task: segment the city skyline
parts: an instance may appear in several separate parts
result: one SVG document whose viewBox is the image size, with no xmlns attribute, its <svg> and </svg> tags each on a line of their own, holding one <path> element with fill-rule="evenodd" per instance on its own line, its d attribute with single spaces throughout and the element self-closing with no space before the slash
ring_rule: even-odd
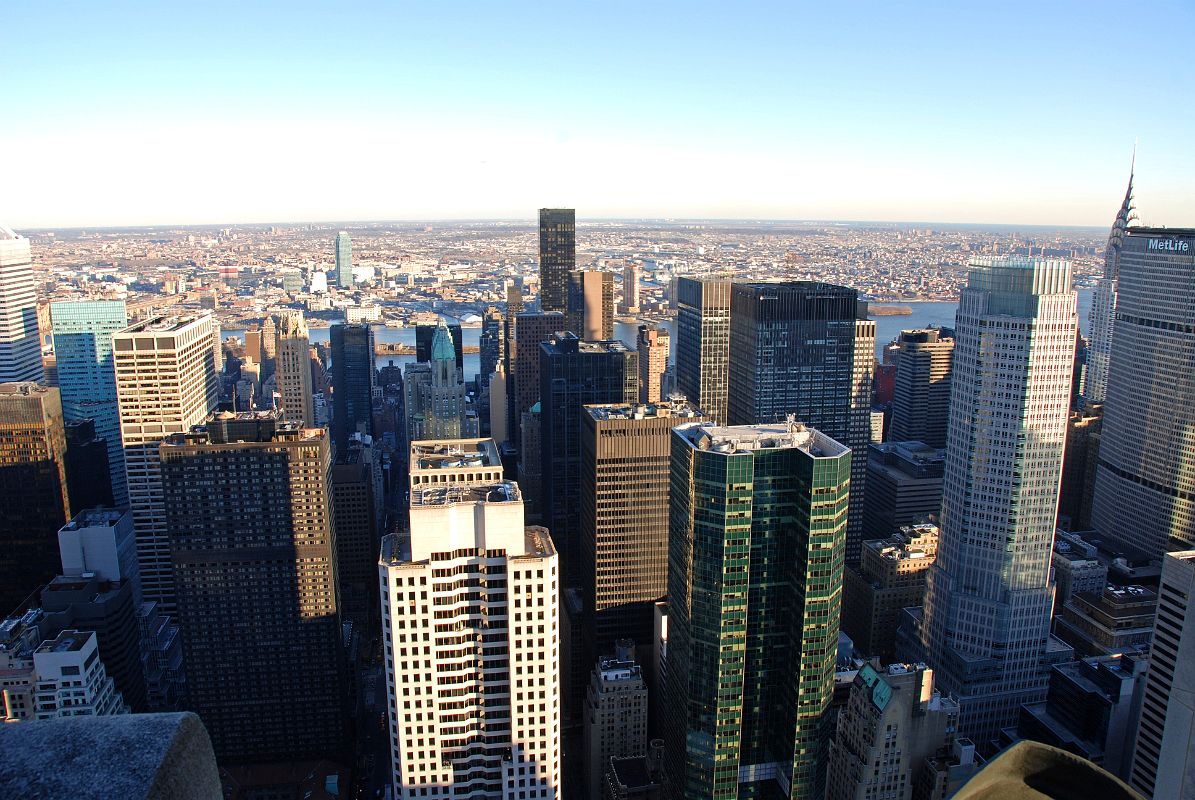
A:
<svg viewBox="0 0 1195 800">
<path fill-rule="evenodd" d="M 1156 4 L 1151 14 L 1125 15 L 1109 3 L 1004 7 L 1000 11 L 923 8 L 914 13 L 867 3 L 843 8 L 799 8 L 760 3 L 747 8 L 665 7 L 601 14 L 584 8 L 546 16 L 529 5 L 479 6 L 451 16 L 435 7 L 382 8 L 363 3 L 335 10 L 273 6 L 189 9 L 55 8 L 19 3 L 6 20 L 20 32 L 0 73 L 14 121 L 0 129 L 0 148 L 21 200 L 0 199 L 0 218 L 15 227 L 200 224 L 339 219 L 482 219 L 520 217 L 534 207 L 562 205 L 594 218 L 922 220 L 961 223 L 1106 225 L 1107 197 L 1122 189 L 1133 141 L 1139 139 L 1137 195 L 1147 224 L 1176 224 L 1193 199 L 1195 166 L 1186 149 L 1195 120 L 1189 107 L 1177 102 L 1158 114 L 1133 100 L 1132 87 L 1148 86 L 1152 97 L 1181 96 L 1195 75 L 1180 49 L 1160 47 L 1134 51 L 1131 66 L 1117 50 L 1098 46 L 1112 17 L 1127 40 L 1145 40 L 1160 18 L 1176 29 L 1192 21 L 1192 8 L 1173 2 Z"/>
</svg>

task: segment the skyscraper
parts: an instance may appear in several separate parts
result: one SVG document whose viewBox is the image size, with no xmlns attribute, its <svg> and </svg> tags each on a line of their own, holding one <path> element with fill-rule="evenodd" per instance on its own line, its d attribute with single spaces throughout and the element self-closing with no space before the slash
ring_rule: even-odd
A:
<svg viewBox="0 0 1195 800">
<path fill-rule="evenodd" d="M 278 331 L 276 370 L 278 391 L 282 396 L 278 404 L 283 410 L 284 417 L 305 427 L 315 427 L 311 368 L 310 363 L 308 329 L 301 311 L 283 314 Z"/>
<path fill-rule="evenodd" d="M 1076 300 L 1069 261 L 1010 258 L 973 260 L 957 313 L 949 434 L 937 560 L 928 575 L 921 640 L 943 690 L 960 701 L 960 733 L 980 744 L 993 740 L 1000 729 L 1015 724 L 1021 704 L 1043 701 L 1052 659 L 1069 657 L 1069 649 L 1048 634 L 1054 595 L 1050 567 L 1070 397 L 1070 381 L 1076 322 Z"/>
<path fill-rule="evenodd" d="M 638 375 L 637 354 L 618 341 L 583 342 L 571 334 L 561 334 L 540 345 L 541 457 L 543 496 L 543 516 L 560 557 L 565 587 L 580 586 L 581 574 L 580 519 L 578 514 L 581 486 L 581 437 L 583 405 L 598 403 L 634 403 L 638 397 Z"/>
<path fill-rule="evenodd" d="M 1125 196 L 1112 226 L 1105 252 L 1104 275 L 1097 283 L 1093 298 L 1089 322 L 1089 339 L 1086 370 L 1083 392 L 1086 401 L 1094 403 L 1104 403 L 1107 395 L 1112 340 L 1117 314 L 1118 283 L 1120 274 L 1121 253 L 1127 228 L 1137 217 L 1132 201 L 1133 183 L 1132 168 Z"/>
<path fill-rule="evenodd" d="M 111 336 L 129 325 L 124 300 L 52 302 L 50 308 L 64 420 L 71 422 L 86 419 L 93 419 L 97 436 L 103 439 L 108 449 L 108 462 L 113 500 L 119 506 L 129 504 Z"/>
<path fill-rule="evenodd" d="M 678 426 L 673 432 L 668 586 L 669 604 L 664 726 L 667 764 L 675 796 L 693 800 L 726 800 L 747 796 L 821 797 L 824 785 L 827 717 L 834 684 L 851 461 L 850 449 L 815 430 L 791 424 L 730 427 L 694 424 Z"/>
<path fill-rule="evenodd" d="M 521 313 L 517 315 L 514 340 L 514 356 L 511 375 L 512 391 L 508 392 L 508 400 L 512 407 L 511 431 L 514 439 L 520 443 L 521 452 L 525 453 L 526 449 L 522 447 L 522 433 L 520 423 L 523 414 L 529 412 L 540 396 L 540 382 L 539 378 L 540 358 L 539 345 L 550 338 L 552 334 L 566 329 L 565 313 L 560 312 L 543 313 Z"/>
<path fill-rule="evenodd" d="M 668 511 L 671 429 L 680 424 L 705 420 L 693 406 L 682 399 L 661 406 L 620 403 L 585 405 L 581 419 L 580 521 L 581 581 L 587 607 L 592 612 L 586 660 L 592 663 L 598 656 L 610 652 L 617 641 L 629 639 L 646 649 L 652 642 L 654 603 L 667 594 Z"/>
<path fill-rule="evenodd" d="M 66 442 L 65 462 L 70 508 L 77 510 L 100 507 L 112 508 L 115 504 L 112 491 L 108 455 L 108 446 L 105 440 L 96 436 L 94 421 L 88 418 L 64 423 Z"/>
<path fill-rule="evenodd" d="M 613 273 L 589 270 L 575 270 L 568 275 L 567 320 L 569 329 L 584 341 L 603 341 L 613 338 Z"/>
<path fill-rule="evenodd" d="M 540 309 L 545 312 L 558 311 L 564 313 L 568 311 L 568 276 L 576 267 L 576 229 L 574 209 L 554 209 L 544 208 L 539 210 L 539 253 L 540 257 L 539 280 Z"/>
<path fill-rule="evenodd" d="M 211 417 L 204 430 L 170 436 L 161 445 L 162 481 L 181 629 L 187 658 L 189 706 L 200 714 L 220 759 L 247 762 L 341 757 L 346 740 L 346 688 L 334 540 L 329 498 L 330 446 L 326 431 L 282 421 L 276 411 L 236 415 L 225 412 Z"/>
<path fill-rule="evenodd" d="M 951 367 L 954 345 L 953 330 L 940 328 L 901 331 L 896 359 L 896 370 L 891 422 L 887 439 L 891 441 L 919 441 L 933 448 L 944 448 L 946 443 L 950 396 Z"/>
<path fill-rule="evenodd" d="M 538 800 L 561 797 L 558 560 L 545 529 L 525 526 L 522 499 L 517 484 L 493 478 L 502 472 L 492 441 L 482 446 L 489 464 L 479 467 L 460 466 L 460 450 L 476 451 L 479 441 L 464 442 L 423 443 L 412 459 L 409 536 L 387 535 L 382 542 L 379 577 L 386 656 L 392 781 L 395 797 L 441 800 L 463 797 L 502 798 L 516 791 Z"/>
<path fill-rule="evenodd" d="M 70 517 L 65 468 L 66 444 L 58 389 L 43 387 L 36 383 L 0 383 L 0 505 L 4 510 L 0 517 L 0 602 L 1 614 L 14 609 L 31 593 L 56 575 L 59 565 L 56 532 Z"/>
<path fill-rule="evenodd" d="M 894 664 L 879 671 L 869 664 L 863 666 L 854 677 L 845 707 L 840 711 L 834 740 L 830 746 L 827 800 L 874 800 L 878 798 L 910 800 L 914 785 L 922 781 L 929 770 L 928 759 L 953 747 L 959 710 L 956 702 L 934 690 L 934 673 L 923 664 Z"/>
<path fill-rule="evenodd" d="M 457 365 L 456 354 L 448 327 L 442 323 L 436 327 L 431 350 L 429 368 L 421 380 L 406 380 L 407 435 L 411 441 L 425 439 L 457 439 L 468 433 L 465 429 L 465 387 Z"/>
<path fill-rule="evenodd" d="M 37 306 L 29 240 L 0 224 L 0 382 L 42 381 L 43 375 L 40 342 L 37 321 Z"/>
<path fill-rule="evenodd" d="M 484 382 L 494 371 L 502 357 L 503 343 L 503 316 L 499 309 L 493 306 L 488 306 L 483 316 L 481 331 L 479 337 L 479 381 Z"/>
<path fill-rule="evenodd" d="M 1168 552 L 1163 558 L 1158 613 L 1155 624 L 1144 698 L 1131 771 L 1131 783 L 1148 797 L 1190 799 L 1195 793 L 1195 754 L 1190 747 L 1195 733 L 1195 685 L 1190 666 L 1195 654 L 1195 610 L 1188 601 L 1195 593 L 1195 550 Z"/>
<path fill-rule="evenodd" d="M 1166 551 L 1195 547 L 1195 407 L 1195 280 L 1195 229 L 1133 228 L 1126 230 L 1120 254 L 1115 332 L 1112 342 L 1105 409 L 1100 439 L 1091 525 L 1113 546 L 1133 548 L 1159 560 Z"/>
<path fill-rule="evenodd" d="M 657 403 L 663 400 L 661 385 L 664 374 L 668 367 L 670 348 L 670 336 L 666 328 L 662 328 L 654 325 L 639 325 L 637 344 L 639 363 L 640 403 Z"/>
<path fill-rule="evenodd" d="M 140 574 L 144 599 L 160 603 L 166 612 L 174 613 L 174 584 L 160 475 L 159 444 L 173 433 L 184 433 L 203 422 L 218 403 L 217 353 L 220 331 L 209 314 L 190 316 L 157 317 L 137 323 L 112 335 L 114 363 L 128 491 L 136 530 Z"/>
<path fill-rule="evenodd" d="M 736 284 L 731 289 L 730 357 L 728 418 L 733 425 L 782 422 L 788 414 L 852 448 L 851 511 L 847 534 L 846 564 L 858 564 L 864 535 L 863 518 L 868 445 L 870 441 L 870 396 L 874 357 L 875 322 L 866 319 L 866 308 L 855 289 L 812 281 Z"/>
<path fill-rule="evenodd" d="M 352 264 L 352 247 L 351 240 L 347 232 L 340 231 L 335 238 L 335 278 L 337 287 L 341 289 L 351 289 L 353 285 Z"/>
<path fill-rule="evenodd" d="M 344 448 L 350 435 L 357 432 L 373 435 L 373 389 L 376 382 L 374 332 L 367 323 L 335 325 L 330 328 L 333 396 L 333 411 L 332 430 L 334 446 Z"/>
<path fill-rule="evenodd" d="M 416 339 L 416 362 L 430 362 L 432 358 L 432 349 L 437 330 L 445 324 L 442 318 L 437 324 L 418 324 L 415 329 Z M 463 376 L 463 334 L 461 324 L 455 324 L 446 325 L 451 335 L 451 340 L 456 353 L 457 368 Z"/>
<path fill-rule="evenodd" d="M 623 296 L 624 313 L 633 314 L 640 310 L 640 272 L 638 264 L 632 263 L 626 266 L 623 271 L 623 282 L 622 286 Z"/>
<path fill-rule="evenodd" d="M 677 389 L 719 424 L 727 424 L 730 348 L 730 300 L 731 284 L 729 280 L 703 279 L 680 277 L 677 281 Z"/>
</svg>

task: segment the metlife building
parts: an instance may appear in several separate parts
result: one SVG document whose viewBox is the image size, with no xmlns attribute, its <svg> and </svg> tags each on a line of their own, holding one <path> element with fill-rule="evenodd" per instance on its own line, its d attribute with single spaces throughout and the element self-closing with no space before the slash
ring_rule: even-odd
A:
<svg viewBox="0 0 1195 800">
<path fill-rule="evenodd" d="M 1134 227 L 1127 230 L 1121 255 L 1119 293 L 1113 330 L 1107 394 L 1094 497 L 1093 525 L 1111 546 L 1160 558 L 1167 551 L 1195 548 L 1195 229 Z"/>
</svg>

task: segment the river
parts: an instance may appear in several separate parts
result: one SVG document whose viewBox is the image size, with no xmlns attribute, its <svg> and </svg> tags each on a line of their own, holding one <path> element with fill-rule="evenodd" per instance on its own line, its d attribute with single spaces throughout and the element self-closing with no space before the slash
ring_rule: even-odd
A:
<svg viewBox="0 0 1195 800">
<path fill-rule="evenodd" d="M 877 356 L 886 344 L 898 336 L 901 330 L 934 326 L 953 326 L 957 302 L 942 301 L 892 303 L 909 307 L 912 311 L 909 315 L 875 316 L 877 330 L 876 341 Z M 415 328 L 397 328 L 375 325 L 375 336 L 378 342 L 406 344 L 415 347 Z M 1081 332 L 1087 330 L 1092 300 L 1092 289 L 1082 289 L 1077 292 Z M 615 322 L 615 337 L 633 347 L 637 336 L 637 324 Z M 377 357 L 376 364 L 379 369 L 391 362 L 398 366 L 414 361 L 414 355 L 384 355 Z M 464 358 L 465 377 L 471 380 L 479 370 L 479 353 L 465 353 Z M 462 329 L 463 344 L 477 346 L 479 342 L 480 326 Z M 329 328 L 311 328 L 309 334 L 312 343 L 329 341 Z M 223 337 L 235 336 L 243 340 L 244 330 L 230 329 L 222 332 Z M 675 338 L 675 321 L 664 324 Z"/>
</svg>

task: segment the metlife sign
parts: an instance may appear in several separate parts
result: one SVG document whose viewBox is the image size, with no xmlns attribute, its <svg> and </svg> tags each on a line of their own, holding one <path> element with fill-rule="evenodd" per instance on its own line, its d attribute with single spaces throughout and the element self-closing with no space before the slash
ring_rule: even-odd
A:
<svg viewBox="0 0 1195 800">
<path fill-rule="evenodd" d="M 1189 252 L 1191 244 L 1187 241 L 1178 239 L 1160 239 L 1154 238 L 1148 240 L 1147 248 L 1151 251 L 1167 251 L 1181 253 Z"/>
</svg>

